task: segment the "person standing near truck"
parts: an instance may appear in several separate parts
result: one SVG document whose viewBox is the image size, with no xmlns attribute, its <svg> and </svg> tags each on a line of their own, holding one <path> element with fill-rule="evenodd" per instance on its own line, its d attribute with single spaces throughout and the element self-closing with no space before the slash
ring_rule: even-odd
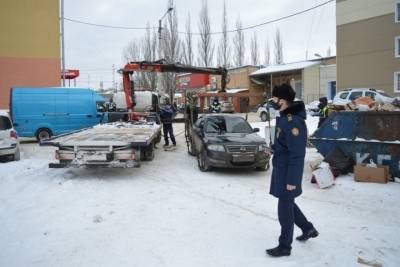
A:
<svg viewBox="0 0 400 267">
<path fill-rule="evenodd" d="M 309 222 L 295 202 L 295 198 L 301 195 L 302 191 L 301 187 L 307 138 L 307 128 L 305 122 L 306 115 L 304 103 L 301 101 L 294 101 L 295 96 L 295 92 L 289 84 L 285 84 L 273 88 L 271 104 L 273 108 L 280 111 L 280 116 L 276 118 L 276 128 L 275 141 L 272 147 L 273 151 L 273 169 L 271 177 L 270 194 L 278 198 L 278 217 L 281 228 L 281 233 L 279 239 L 279 245 L 274 248 L 265 250 L 267 254 L 273 257 L 290 256 L 293 237 L 294 223 L 302 230 L 303 234 L 295 238 L 299 241 L 305 241 L 311 238 L 315 238 L 319 234 L 311 222 Z"/>
<path fill-rule="evenodd" d="M 164 147 L 168 147 L 169 145 L 169 138 L 170 138 L 174 147 L 176 146 L 176 140 L 173 131 L 172 121 L 176 114 L 176 111 L 174 107 L 170 102 L 168 98 L 166 98 L 164 104 L 164 105 L 160 110 L 160 118 L 161 122 L 163 125 L 163 130 L 164 140 L 165 142 Z"/>
</svg>

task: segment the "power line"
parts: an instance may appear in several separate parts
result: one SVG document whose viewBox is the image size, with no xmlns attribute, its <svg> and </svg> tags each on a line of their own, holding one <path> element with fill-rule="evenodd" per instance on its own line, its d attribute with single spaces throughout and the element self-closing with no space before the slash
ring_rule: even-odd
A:
<svg viewBox="0 0 400 267">
<path fill-rule="evenodd" d="M 320 4 L 304 10 L 285 16 L 276 19 L 253 25 L 239 29 L 228 30 L 226 31 L 227 33 L 231 33 L 236 32 L 241 30 L 243 31 L 252 29 L 256 28 L 283 20 L 296 16 L 300 15 L 328 4 L 332 2 L 335 2 L 337 0 L 329 0 Z M 64 16 L 64 20 L 65 20 L 75 23 L 81 24 L 98 27 L 115 29 L 128 30 L 141 30 L 154 29 L 158 29 L 158 27 L 136 27 L 120 26 L 116 26 L 100 24 L 92 23 L 74 19 L 66 18 Z M 222 34 L 225 32 L 220 31 L 216 32 L 211 32 L 210 34 L 216 35 L 217 34 Z M 187 34 L 187 32 L 178 31 L 177 33 L 182 34 Z M 196 35 L 201 35 L 201 33 L 195 33 L 191 32 L 191 34 Z"/>
</svg>

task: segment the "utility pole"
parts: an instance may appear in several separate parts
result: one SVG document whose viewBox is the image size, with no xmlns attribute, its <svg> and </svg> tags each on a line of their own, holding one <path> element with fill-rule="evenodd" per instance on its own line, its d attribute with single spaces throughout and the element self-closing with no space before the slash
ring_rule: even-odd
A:
<svg viewBox="0 0 400 267">
<path fill-rule="evenodd" d="M 115 66 L 113 63 L 112 68 L 112 84 L 114 92 L 118 91 L 117 90 L 115 80 Z"/>
<path fill-rule="evenodd" d="M 88 74 L 88 88 L 90 88 L 90 74 Z"/>
<path fill-rule="evenodd" d="M 64 88 L 65 86 L 65 50 L 64 33 L 64 0 L 61 0 L 61 34 L 62 56 L 62 84 Z"/>
</svg>

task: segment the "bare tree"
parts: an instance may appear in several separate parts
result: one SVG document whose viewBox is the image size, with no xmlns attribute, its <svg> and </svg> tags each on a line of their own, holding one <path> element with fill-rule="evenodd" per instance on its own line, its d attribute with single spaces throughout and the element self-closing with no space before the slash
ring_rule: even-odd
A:
<svg viewBox="0 0 400 267">
<path fill-rule="evenodd" d="M 269 66 L 271 61 L 270 56 L 270 48 L 268 39 L 267 39 L 265 47 L 264 58 L 264 64 L 265 66 Z"/>
<path fill-rule="evenodd" d="M 202 6 L 200 12 L 199 30 L 200 34 L 199 47 L 199 61 L 200 65 L 205 66 L 207 67 L 212 65 L 213 63 L 214 47 L 212 43 L 211 35 L 211 31 L 210 20 L 208 12 L 208 7 L 207 0 L 202 0 Z"/>
<path fill-rule="evenodd" d="M 135 61 L 140 60 L 141 56 L 141 49 L 140 42 L 138 39 L 134 39 L 124 48 L 123 53 L 123 58 L 126 63 L 133 61 Z"/>
<path fill-rule="evenodd" d="M 144 60 L 147 61 L 155 61 L 157 56 L 157 35 L 155 31 L 151 32 L 149 23 L 147 23 L 147 26 L 146 33 L 143 40 L 142 45 L 143 52 L 142 52 Z M 143 81 L 143 87 L 147 89 L 149 89 L 153 91 L 156 90 L 157 84 L 157 74 L 153 73 L 141 72 L 142 77 Z"/>
<path fill-rule="evenodd" d="M 178 34 L 178 25 L 177 10 L 173 0 L 168 0 L 168 8 L 173 7 L 173 11 L 168 14 L 167 20 L 164 25 L 162 33 L 161 41 L 163 57 L 169 63 L 174 63 L 178 61 L 181 57 L 180 48 L 181 47 L 180 40 Z M 162 76 L 162 85 L 164 90 L 169 96 L 172 102 L 176 90 L 175 73 L 163 73 Z"/>
<path fill-rule="evenodd" d="M 242 66 L 244 63 L 245 47 L 244 38 L 244 34 L 242 30 L 242 23 L 240 18 L 239 16 L 236 22 L 236 34 L 233 39 L 234 49 L 234 65 L 237 67 Z"/>
<path fill-rule="evenodd" d="M 126 63 L 130 62 L 143 60 L 143 50 L 142 48 L 143 44 L 143 40 L 138 39 L 134 39 L 124 48 L 123 53 L 123 57 Z M 145 78 L 142 74 L 138 72 L 134 72 L 132 75 L 132 78 L 134 82 L 136 87 L 140 87 L 144 86 L 145 82 Z"/>
<path fill-rule="evenodd" d="M 257 36 L 255 32 L 254 31 L 253 36 L 251 39 L 250 50 L 251 48 L 251 64 L 255 66 L 257 66 L 259 63 L 259 49 Z"/>
<path fill-rule="evenodd" d="M 275 43 L 275 64 L 283 64 L 284 59 L 283 58 L 283 53 L 282 40 L 280 35 L 280 31 L 278 28 L 276 32 Z"/>
<path fill-rule="evenodd" d="M 192 65 L 193 63 L 193 54 L 192 39 L 191 24 L 190 15 L 189 13 L 187 18 L 186 25 L 186 31 L 185 42 L 182 42 L 182 54 L 183 62 L 188 65 Z"/>
<path fill-rule="evenodd" d="M 218 65 L 227 68 L 230 66 L 230 49 L 228 36 L 227 29 L 228 25 L 226 9 L 226 4 L 224 0 L 223 11 L 222 34 L 218 50 L 218 54 L 217 58 L 218 62 Z"/>
</svg>

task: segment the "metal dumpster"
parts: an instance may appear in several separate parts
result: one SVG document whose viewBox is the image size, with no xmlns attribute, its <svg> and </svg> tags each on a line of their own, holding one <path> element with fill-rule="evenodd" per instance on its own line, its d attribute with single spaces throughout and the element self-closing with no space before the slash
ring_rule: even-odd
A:
<svg viewBox="0 0 400 267">
<path fill-rule="evenodd" d="M 400 112 L 376 112 L 370 111 L 366 112 L 346 111 L 343 111 L 334 113 L 326 119 L 319 129 L 316 130 L 310 138 L 310 140 L 321 154 L 325 157 L 329 152 L 338 147 L 347 155 L 353 157 L 354 161 L 358 163 L 367 163 L 372 159 L 375 163 L 389 166 L 391 175 L 395 177 L 400 177 Z"/>
</svg>

